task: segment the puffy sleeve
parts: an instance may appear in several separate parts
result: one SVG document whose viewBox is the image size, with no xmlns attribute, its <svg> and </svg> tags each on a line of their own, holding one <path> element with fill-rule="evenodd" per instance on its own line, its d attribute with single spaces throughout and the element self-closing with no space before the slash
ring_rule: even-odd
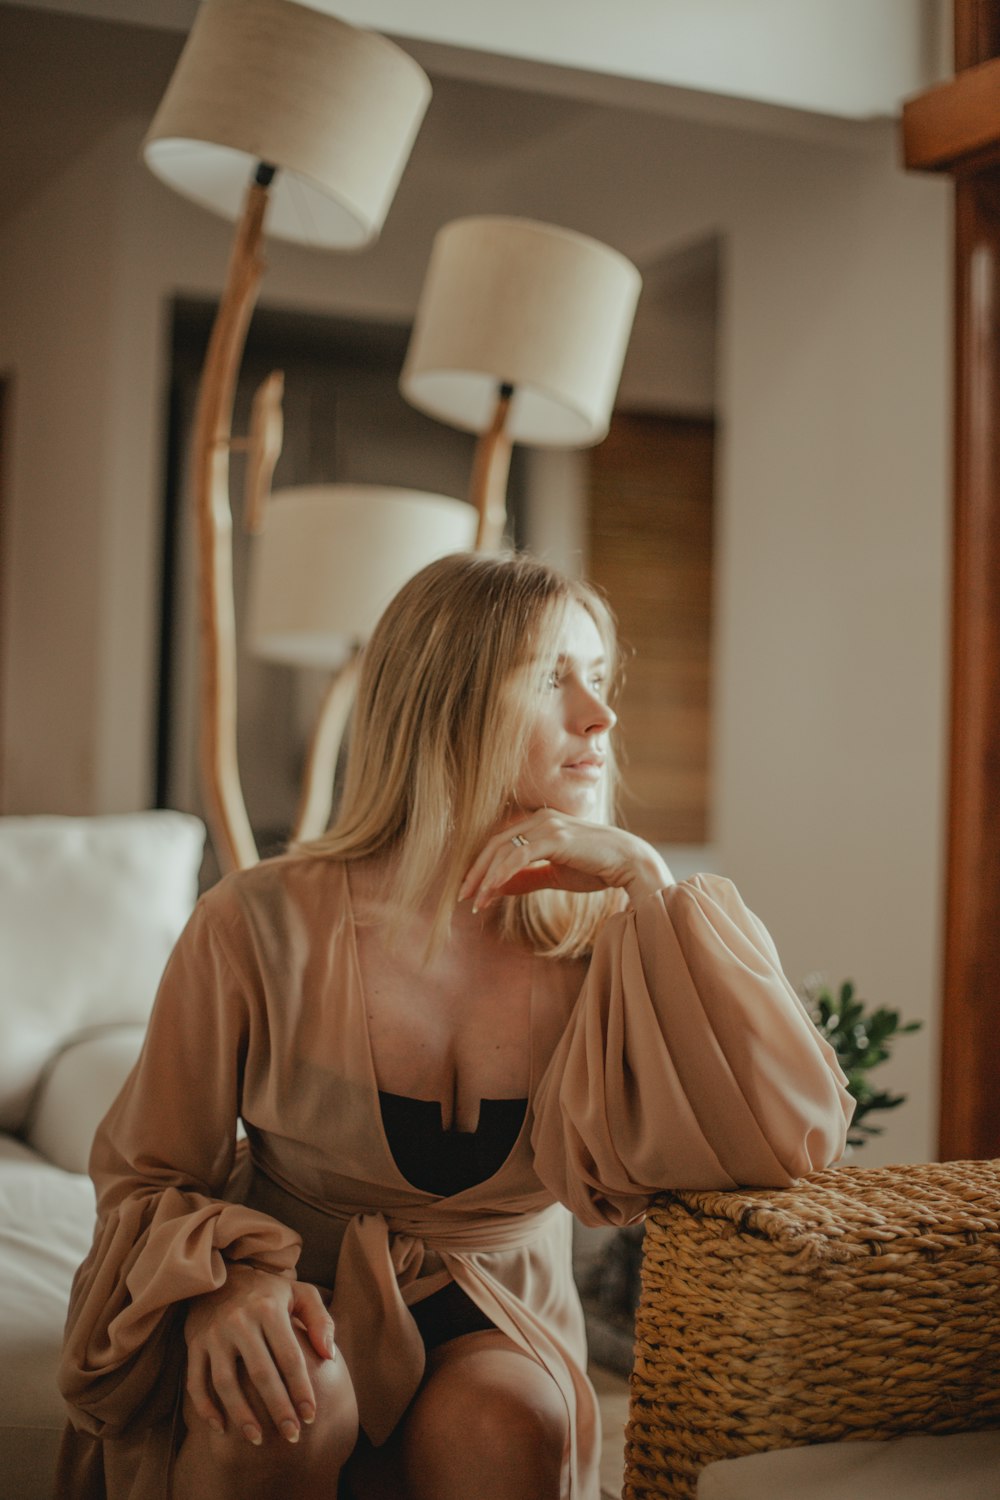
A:
<svg viewBox="0 0 1000 1500">
<path fill-rule="evenodd" d="M 162 978 L 141 1057 L 96 1135 L 89 1165 L 97 1193 L 97 1223 L 92 1248 L 73 1283 L 59 1383 L 75 1426 L 98 1437 L 120 1431 L 141 1408 L 144 1421 L 168 1415 L 183 1366 L 183 1320 L 188 1299 L 223 1285 L 229 1264 L 240 1262 L 290 1276 L 297 1260 L 301 1240 L 272 1217 L 222 1198 L 234 1159 L 241 1076 L 250 1027 L 249 984 L 237 977 L 204 897 L 178 942 Z"/>
<path fill-rule="evenodd" d="M 638 1218 L 655 1192 L 681 1187 L 786 1186 L 799 1176 L 827 1166 L 842 1154 L 853 1105 L 833 1051 L 814 1026 L 783 972 L 773 942 L 761 922 L 746 908 L 730 881 L 712 876 L 698 876 L 643 898 L 634 909 L 611 917 L 599 937 L 583 989 L 536 1094 L 533 1136 L 536 1170 L 547 1187 L 585 1222 L 622 1224 Z"/>
</svg>

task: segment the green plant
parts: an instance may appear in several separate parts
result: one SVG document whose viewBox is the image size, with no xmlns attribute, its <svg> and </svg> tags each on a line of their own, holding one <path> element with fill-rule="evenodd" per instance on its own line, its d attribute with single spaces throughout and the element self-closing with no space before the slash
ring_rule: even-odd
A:
<svg viewBox="0 0 1000 1500">
<path fill-rule="evenodd" d="M 848 1090 L 857 1103 L 848 1138 L 848 1145 L 861 1146 L 872 1136 L 883 1133 L 883 1127 L 862 1121 L 872 1112 L 896 1108 L 907 1096 L 873 1089 L 868 1079 L 869 1071 L 888 1059 L 893 1041 L 900 1035 L 917 1031 L 924 1023 L 915 1020 L 901 1025 L 899 1012 L 886 1008 L 870 1009 L 864 1000 L 857 998 L 853 981 L 843 981 L 836 998 L 821 980 L 810 980 L 805 984 L 803 992 L 815 1024 L 832 1046 L 847 1077 Z"/>
</svg>

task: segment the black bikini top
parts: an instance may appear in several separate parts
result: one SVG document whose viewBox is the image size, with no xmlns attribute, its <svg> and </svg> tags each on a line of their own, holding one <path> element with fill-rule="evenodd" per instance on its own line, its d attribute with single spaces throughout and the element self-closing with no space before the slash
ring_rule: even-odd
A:
<svg viewBox="0 0 1000 1500">
<path fill-rule="evenodd" d="M 474 1132 L 443 1129 L 440 1103 L 378 1091 L 383 1127 L 395 1163 L 402 1176 L 415 1188 L 441 1196 L 451 1196 L 492 1177 L 506 1161 L 518 1139 L 526 1113 L 527 1099 L 482 1099 L 478 1124 Z"/>
</svg>

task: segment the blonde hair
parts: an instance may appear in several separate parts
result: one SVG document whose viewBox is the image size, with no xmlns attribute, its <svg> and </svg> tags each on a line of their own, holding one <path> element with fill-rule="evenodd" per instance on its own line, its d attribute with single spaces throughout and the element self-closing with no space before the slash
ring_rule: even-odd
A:
<svg viewBox="0 0 1000 1500">
<path fill-rule="evenodd" d="M 531 715 L 529 663 L 557 655 L 557 639 L 567 608 L 576 603 L 587 611 L 600 634 L 612 682 L 616 663 L 615 627 L 608 606 L 593 589 L 525 556 L 455 554 L 432 563 L 410 580 L 387 606 L 364 652 L 342 798 L 331 830 L 302 848 L 316 855 L 351 860 L 392 852 L 395 868 L 388 900 L 402 912 L 416 910 L 437 890 L 439 897 L 430 940 L 435 947 L 445 938 L 463 877 L 513 802 Z M 554 957 L 587 954 L 605 917 L 625 903 L 621 892 L 577 893 L 544 890 L 504 901 L 504 933 Z M 613 822 L 616 776 L 613 752 L 609 745 L 599 817 Z"/>
</svg>

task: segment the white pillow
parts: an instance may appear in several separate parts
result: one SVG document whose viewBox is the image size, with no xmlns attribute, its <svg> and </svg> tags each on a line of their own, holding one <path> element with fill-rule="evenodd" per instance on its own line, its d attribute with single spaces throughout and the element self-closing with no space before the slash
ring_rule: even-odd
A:
<svg viewBox="0 0 1000 1500">
<path fill-rule="evenodd" d="M 175 812 L 155 811 L 88 818 L 48 817 L 0 818 L 0 1129 L 21 1129 L 27 1106 L 46 1061 L 68 1041 L 99 1026 L 146 1021 L 166 959 L 194 903 L 205 830 L 197 818 Z"/>
<path fill-rule="evenodd" d="M 137 1059 L 145 1033 L 145 1025 L 131 1024 L 110 1028 L 65 1047 L 46 1070 L 31 1107 L 24 1139 L 51 1164 L 70 1172 L 87 1173 L 93 1135 Z"/>
</svg>

